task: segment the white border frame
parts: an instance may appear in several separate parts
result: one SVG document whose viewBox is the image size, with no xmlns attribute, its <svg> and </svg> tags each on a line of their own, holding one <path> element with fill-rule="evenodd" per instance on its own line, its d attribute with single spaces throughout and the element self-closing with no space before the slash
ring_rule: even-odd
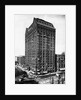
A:
<svg viewBox="0 0 81 100">
<path fill-rule="evenodd" d="M 6 5 L 5 8 L 5 49 L 6 47 L 5 52 L 5 95 L 75 95 L 76 93 L 76 59 L 75 61 L 76 55 L 76 37 L 76 6 L 74 5 L 69 6 L 64 5 L 58 6 L 59 5 L 45 6 L 30 6 L 23 5 L 25 6 Z M 66 16 L 66 74 L 66 84 L 54 84 L 50 85 L 34 84 L 25 84 L 19 85 L 21 84 L 15 84 L 15 74 L 14 67 L 15 63 L 14 61 L 15 57 L 14 50 L 14 14 L 62 14 Z"/>
</svg>

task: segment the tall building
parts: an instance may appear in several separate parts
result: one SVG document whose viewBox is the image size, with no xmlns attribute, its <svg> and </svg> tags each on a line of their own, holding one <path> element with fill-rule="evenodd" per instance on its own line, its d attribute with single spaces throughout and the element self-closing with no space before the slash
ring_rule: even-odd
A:
<svg viewBox="0 0 81 100">
<path fill-rule="evenodd" d="M 34 18 L 33 21 L 33 22 L 29 28 L 26 28 L 25 37 L 25 55 L 26 59 L 25 60 L 26 66 L 37 73 L 38 73 L 38 72 L 42 74 L 42 73 L 47 72 L 54 72 L 55 70 L 55 29 L 53 25 L 54 24 L 52 24 L 48 22 L 38 18 Z"/>
</svg>

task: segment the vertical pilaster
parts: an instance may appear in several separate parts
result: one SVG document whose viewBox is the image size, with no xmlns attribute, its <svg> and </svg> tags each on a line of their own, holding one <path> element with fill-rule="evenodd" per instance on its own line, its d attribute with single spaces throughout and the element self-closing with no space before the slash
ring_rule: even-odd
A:
<svg viewBox="0 0 81 100">
<path fill-rule="evenodd" d="M 44 61 L 45 65 L 45 71 L 46 69 L 46 30 L 45 33 L 45 63 Z"/>
<path fill-rule="evenodd" d="M 42 33 L 42 73 L 43 71 L 43 31 Z"/>
</svg>

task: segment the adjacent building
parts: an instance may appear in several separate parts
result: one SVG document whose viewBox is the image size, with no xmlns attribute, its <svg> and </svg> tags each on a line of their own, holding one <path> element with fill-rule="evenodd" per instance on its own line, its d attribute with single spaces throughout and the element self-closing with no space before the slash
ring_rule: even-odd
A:
<svg viewBox="0 0 81 100">
<path fill-rule="evenodd" d="M 56 54 L 55 57 L 55 64 L 57 68 L 57 71 L 59 71 L 65 68 L 65 53 L 61 53 L 63 54 Z"/>
<path fill-rule="evenodd" d="M 55 65 L 57 69 L 57 73 L 56 76 L 58 76 L 58 84 L 64 84 L 65 82 L 65 53 L 61 53 L 63 54 L 56 54 L 55 57 Z"/>
<path fill-rule="evenodd" d="M 17 59 L 18 64 L 21 65 L 25 65 L 25 56 L 18 56 Z"/>
<path fill-rule="evenodd" d="M 33 21 L 33 22 L 29 28 L 26 28 L 25 37 L 25 63 L 27 68 L 29 68 L 35 72 L 37 73 L 35 74 L 41 73 L 41 74 L 45 72 L 47 73 L 48 72 L 54 72 L 56 71 L 55 64 L 55 29 L 52 23 L 46 21 L 38 18 L 34 18 Z"/>
</svg>

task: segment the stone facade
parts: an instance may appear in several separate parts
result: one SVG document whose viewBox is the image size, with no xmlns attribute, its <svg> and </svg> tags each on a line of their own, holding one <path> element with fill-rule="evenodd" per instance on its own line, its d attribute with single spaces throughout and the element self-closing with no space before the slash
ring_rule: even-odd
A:
<svg viewBox="0 0 81 100">
<path fill-rule="evenodd" d="M 17 56 L 17 61 L 19 65 L 25 65 L 25 56 L 19 56 L 18 58 Z"/>
<path fill-rule="evenodd" d="M 57 68 L 58 72 L 61 68 L 65 68 L 65 53 L 61 53 L 63 54 L 57 54 L 55 58 L 57 59 L 55 60 L 56 64 L 55 64 Z"/>
<path fill-rule="evenodd" d="M 37 18 L 34 18 L 33 22 L 29 28 L 26 28 L 25 37 L 25 55 L 26 57 L 25 62 L 27 67 L 30 67 L 30 69 L 36 72 L 44 73 L 45 72 L 55 72 L 55 30 L 54 26 L 50 23 L 41 19 Z"/>
</svg>

